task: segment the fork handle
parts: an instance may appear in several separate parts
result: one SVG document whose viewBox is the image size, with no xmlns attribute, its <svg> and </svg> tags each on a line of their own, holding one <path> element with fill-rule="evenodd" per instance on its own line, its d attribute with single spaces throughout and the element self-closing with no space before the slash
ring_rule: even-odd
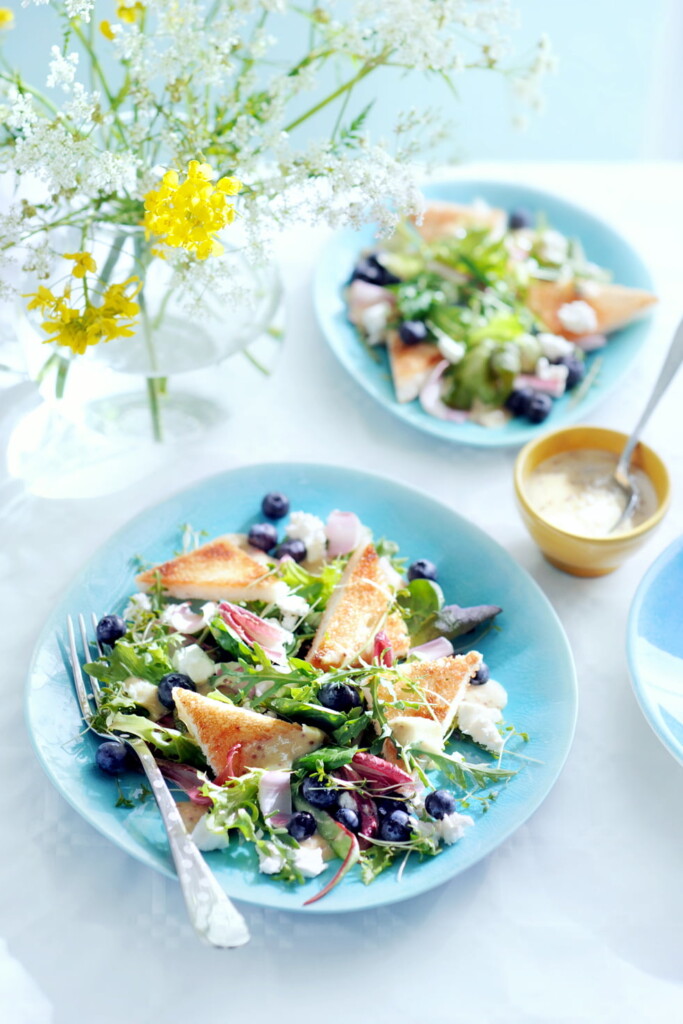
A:
<svg viewBox="0 0 683 1024">
<path fill-rule="evenodd" d="M 617 466 L 617 472 L 621 471 L 627 476 L 633 452 L 642 431 L 646 423 L 676 374 L 683 360 L 683 318 L 675 332 L 666 355 L 665 360 L 646 406 L 642 413 L 640 418 L 632 432 L 622 453 Z"/>
<path fill-rule="evenodd" d="M 138 756 L 160 811 L 166 829 L 170 849 L 191 923 L 200 937 L 211 946 L 218 948 L 233 948 L 241 946 L 249 941 L 250 935 L 244 919 L 221 887 L 185 828 L 176 803 L 146 742 L 138 738 L 129 738 L 128 742 Z"/>
</svg>

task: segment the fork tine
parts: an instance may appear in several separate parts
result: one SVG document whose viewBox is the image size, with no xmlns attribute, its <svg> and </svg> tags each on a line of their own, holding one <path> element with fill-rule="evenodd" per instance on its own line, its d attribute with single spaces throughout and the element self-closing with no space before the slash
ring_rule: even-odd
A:
<svg viewBox="0 0 683 1024">
<path fill-rule="evenodd" d="M 101 657 L 103 653 L 102 648 L 97 637 L 97 628 L 98 620 L 96 614 L 93 612 L 91 612 L 91 619 L 95 637 L 94 644 L 98 657 Z"/>
<path fill-rule="evenodd" d="M 79 705 L 85 722 L 89 725 L 92 715 L 92 710 L 89 703 L 81 669 L 80 662 L 76 645 L 73 622 L 71 616 L 67 616 L 67 628 L 69 644 L 69 655 L 72 671 L 74 684 Z"/>
<path fill-rule="evenodd" d="M 80 630 L 84 653 L 88 661 L 92 660 L 92 652 L 89 640 L 88 641 L 87 630 L 84 616 L 80 613 L 79 620 Z M 89 675 L 88 678 L 90 682 L 96 706 L 99 709 L 101 701 L 101 693 L 98 681 L 93 676 Z M 99 645 L 95 645 L 97 646 L 99 650 Z"/>
</svg>

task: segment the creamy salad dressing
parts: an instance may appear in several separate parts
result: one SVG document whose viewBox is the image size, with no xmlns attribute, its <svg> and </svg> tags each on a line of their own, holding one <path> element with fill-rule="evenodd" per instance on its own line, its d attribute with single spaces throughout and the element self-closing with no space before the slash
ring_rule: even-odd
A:
<svg viewBox="0 0 683 1024">
<path fill-rule="evenodd" d="M 529 502 L 546 521 L 560 529 L 590 537 L 600 537 L 609 534 L 625 507 L 625 495 L 612 477 L 618 461 L 617 454 L 595 449 L 582 449 L 558 453 L 540 463 L 530 474 L 526 484 Z M 658 501 L 653 485 L 648 476 L 640 469 L 632 469 L 631 473 L 639 492 L 639 501 L 634 511 L 621 526 L 619 532 L 624 532 L 644 522 L 656 511 Z"/>
</svg>

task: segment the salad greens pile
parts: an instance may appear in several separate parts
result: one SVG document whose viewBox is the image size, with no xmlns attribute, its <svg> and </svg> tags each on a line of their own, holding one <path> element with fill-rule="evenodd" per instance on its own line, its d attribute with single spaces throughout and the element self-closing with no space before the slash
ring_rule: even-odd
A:
<svg viewBox="0 0 683 1024">
<path fill-rule="evenodd" d="M 535 375 L 548 353 L 542 339 L 550 330 L 528 304 L 529 288 L 536 281 L 572 282 L 579 290 L 587 282 L 605 282 L 609 276 L 606 271 L 587 260 L 580 243 L 557 233 L 541 219 L 532 227 L 530 220 L 524 225 L 496 231 L 487 226 L 468 225 L 457 234 L 425 238 L 410 220 L 401 223 L 393 235 L 372 252 L 362 255 L 353 273 L 349 293 L 350 318 L 373 346 L 387 341 L 390 332 L 397 332 L 407 346 L 422 340 L 436 345 L 449 364 L 439 379 L 439 401 L 452 410 L 481 413 L 504 408 L 523 378 Z M 548 375 L 554 385 L 546 391 L 539 385 L 550 410 L 550 396 L 556 397 L 583 378 L 583 349 L 561 337 L 561 356 L 554 357 L 552 344 L 548 362 L 560 364 L 569 357 L 573 361 L 569 379 L 561 371 Z M 353 285 L 356 280 L 378 286 L 391 301 L 385 322 L 378 327 L 376 309 L 383 302 L 381 294 L 354 297 Z M 507 413 L 526 415 L 511 403 Z M 422 404 L 435 416 L 431 400 Z"/>
<path fill-rule="evenodd" d="M 231 836 L 239 836 L 255 848 L 261 869 L 284 882 L 300 882 L 321 870 L 311 871 L 309 861 L 316 849 L 341 862 L 331 884 L 358 862 L 366 883 L 398 859 L 438 854 L 451 833 L 458 838 L 471 819 L 459 813 L 478 804 L 484 811 L 496 794 L 491 787 L 505 782 L 515 773 L 501 764 L 502 750 L 495 758 L 471 758 L 452 748 L 426 753 L 418 743 L 402 745 L 391 732 L 390 709 L 408 712 L 431 706 L 419 684 L 412 682 L 408 693 L 402 667 L 380 649 L 369 661 L 320 670 L 305 659 L 311 640 L 350 557 L 348 553 L 309 567 L 288 559 L 269 561 L 269 571 L 287 585 L 289 596 L 303 599 L 296 621 L 277 604 L 176 602 L 164 594 L 160 583 L 151 593 L 134 595 L 124 613 L 126 631 L 85 669 L 101 683 L 102 704 L 92 726 L 101 731 L 115 730 L 147 740 L 167 778 L 207 811 L 203 824 L 205 849 L 226 846 Z M 293 810 L 314 816 L 316 836 L 301 842 L 288 831 L 288 814 L 265 807 L 262 790 L 280 773 L 252 767 L 222 772 L 220 778 L 212 771 L 201 748 L 172 709 L 160 703 L 158 687 L 164 680 L 192 655 L 192 688 L 210 699 L 323 731 L 324 744 L 293 762 L 284 781 Z M 391 611 L 399 613 L 407 625 L 412 649 L 441 637 L 466 643 L 468 650 L 491 627 L 501 608 L 491 605 L 464 607 L 446 604 L 440 586 L 434 580 L 419 578 L 399 582 Z M 224 609 L 255 614 L 260 622 L 280 631 L 286 655 L 278 659 L 255 639 L 237 633 Z M 430 773 L 436 767 L 452 788 L 459 811 L 444 819 L 452 832 L 426 811 L 425 797 L 434 786 Z M 403 828 L 391 839 L 382 839 L 381 818 L 397 808 L 404 812 Z M 353 705 L 339 710 L 323 696 L 340 683 L 353 691 Z M 396 545 L 382 539 L 375 548 L 400 571 L 403 567 Z M 356 815 L 360 826 L 355 830 L 344 825 L 341 806 Z M 181 611 L 191 624 L 184 633 Z M 458 736 L 456 718 L 449 735 Z"/>
</svg>

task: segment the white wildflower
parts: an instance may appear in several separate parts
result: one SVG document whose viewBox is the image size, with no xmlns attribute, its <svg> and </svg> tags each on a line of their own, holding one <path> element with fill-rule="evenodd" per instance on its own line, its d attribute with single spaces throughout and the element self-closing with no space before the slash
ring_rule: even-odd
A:
<svg viewBox="0 0 683 1024">
<path fill-rule="evenodd" d="M 68 16 L 72 18 L 81 18 L 85 23 L 89 22 L 91 12 L 94 7 L 94 0 L 65 0 L 65 9 Z"/>
<path fill-rule="evenodd" d="M 52 58 L 49 64 L 49 73 L 46 80 L 46 84 L 48 88 L 60 87 L 68 92 L 75 78 L 79 57 L 78 53 L 74 52 L 64 56 L 57 45 L 53 45 L 51 49 Z"/>
</svg>

